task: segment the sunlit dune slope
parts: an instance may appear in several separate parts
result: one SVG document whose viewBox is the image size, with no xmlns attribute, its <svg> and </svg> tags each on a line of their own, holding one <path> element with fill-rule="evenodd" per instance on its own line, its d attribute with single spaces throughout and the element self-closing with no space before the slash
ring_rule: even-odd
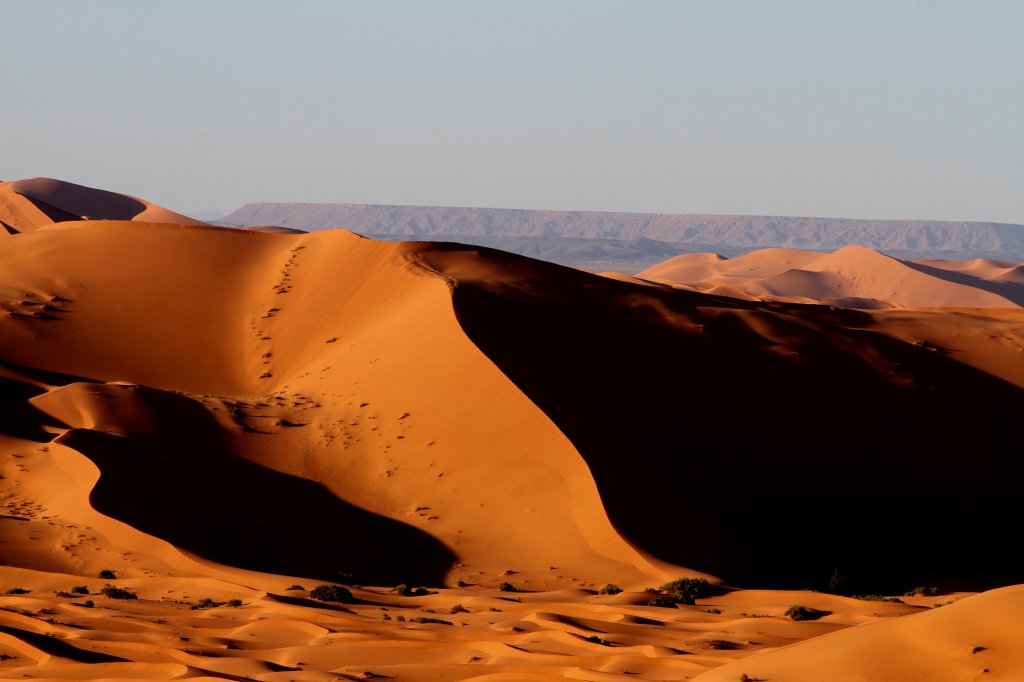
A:
<svg viewBox="0 0 1024 682">
<path fill-rule="evenodd" d="M 88 471 L 83 454 L 100 475 L 90 500 L 98 511 L 122 524 L 86 519 L 98 534 L 117 534 L 116 544 L 152 553 L 165 565 L 196 572 L 195 562 L 178 551 L 247 569 L 330 579 L 345 571 L 381 582 L 467 580 L 535 586 L 608 580 L 645 584 L 671 576 L 627 545 L 609 524 L 587 465 L 556 426 L 471 343 L 456 321 L 447 282 L 415 264 L 420 246 L 374 242 L 341 231 L 291 236 L 206 227 L 91 221 L 67 222 L 13 238 L 0 255 L 0 357 L 9 367 L 5 384 L 10 412 L 8 451 L 32 452 L 44 469 Z M 25 562 L 49 570 L 79 570 L 103 559 L 63 543 L 50 556 Z M 35 498 L 46 507 L 70 492 L 39 485 Z"/>
<path fill-rule="evenodd" d="M 1018 308 L 1024 305 L 1024 277 L 1021 264 L 980 259 L 972 261 L 904 261 L 860 246 L 848 246 L 829 254 L 789 249 L 765 249 L 729 259 L 711 254 L 682 254 L 639 273 L 638 278 L 708 293 L 722 293 L 745 298 L 831 304 L 837 306 L 870 309 L 913 307 Z"/>
<path fill-rule="evenodd" d="M 1024 669 L 1024 651 L 1021 647 L 1022 610 L 1024 606 L 1024 586 L 1014 586 L 977 595 L 942 608 L 902 618 L 870 623 L 818 637 L 777 650 L 764 652 L 715 669 L 696 677 L 699 682 L 733 681 L 738 679 L 767 680 L 785 679 L 800 682 L 870 680 L 884 681 L 923 680 L 1017 680 Z"/>
</svg>

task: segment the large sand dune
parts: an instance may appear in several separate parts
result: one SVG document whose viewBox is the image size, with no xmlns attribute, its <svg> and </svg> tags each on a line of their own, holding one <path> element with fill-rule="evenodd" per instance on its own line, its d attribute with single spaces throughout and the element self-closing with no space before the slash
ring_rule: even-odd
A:
<svg viewBox="0 0 1024 682">
<path fill-rule="evenodd" d="M 4 185 L 12 232 L 0 252 L 0 536 L 5 586 L 29 591 L 0 598 L 0 671 L 48 677 L 327 679 L 390 676 L 403 679 L 686 679 L 734 659 L 881 618 L 910 630 L 936 598 L 907 598 L 903 605 L 800 592 L 730 592 L 676 610 L 650 606 L 643 590 L 680 575 L 705 576 L 731 586 L 901 592 L 921 583 L 970 590 L 1022 581 L 1017 492 L 1024 481 L 1016 425 L 1024 403 L 1024 310 L 1014 309 L 856 311 L 793 303 L 748 301 L 600 277 L 496 251 L 447 244 L 374 242 L 340 230 L 298 235 L 236 230 L 183 222 L 141 200 L 48 182 Z M 84 584 L 94 596 L 105 568 L 140 598 L 124 602 L 97 596 L 94 611 L 82 608 L 83 596 L 54 596 Z M 354 605 L 334 609 L 309 600 L 308 587 L 331 580 L 360 584 Z M 919 267 L 1016 285 L 1014 264 L 979 263 L 957 267 Z M 791 602 L 835 612 L 821 621 L 794 624 L 781 615 Z M 400 582 L 435 586 L 435 596 L 399 597 L 385 588 Z M 950 608 L 942 628 L 969 627 L 969 610 Z M 187 605 L 203 597 L 244 604 L 192 612 Z M 977 608 L 997 610 L 1016 593 L 1003 590 Z M 446 619 L 456 625 L 397 621 L 396 615 Z M 786 272 L 771 258 L 761 258 L 764 278 Z M 594 595 L 608 581 L 627 589 L 620 595 Z M 871 252 L 843 261 L 849 267 L 876 262 Z M 499 592 L 504 581 L 526 592 Z"/>
</svg>

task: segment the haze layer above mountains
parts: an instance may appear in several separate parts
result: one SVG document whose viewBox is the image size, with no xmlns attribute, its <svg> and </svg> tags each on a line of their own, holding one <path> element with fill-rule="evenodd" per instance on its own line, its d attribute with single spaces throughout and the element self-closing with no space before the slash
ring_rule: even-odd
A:
<svg viewBox="0 0 1024 682">
<path fill-rule="evenodd" d="M 776 247 L 828 251 L 855 244 L 907 258 L 945 258 L 966 259 L 984 257 L 1024 259 L 1024 226 L 983 222 L 883 220 L 790 217 L 624 213 L 476 208 L 297 203 L 250 203 L 219 220 L 217 224 L 236 226 L 272 225 L 304 230 L 343 228 L 377 238 L 449 240 L 492 247 L 584 269 L 635 272 L 681 252 L 715 251 L 731 257 L 758 248 Z"/>
</svg>

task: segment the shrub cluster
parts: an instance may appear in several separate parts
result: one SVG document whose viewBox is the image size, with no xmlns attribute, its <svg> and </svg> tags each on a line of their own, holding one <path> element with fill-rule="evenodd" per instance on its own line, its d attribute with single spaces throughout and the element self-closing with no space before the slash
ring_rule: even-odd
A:
<svg viewBox="0 0 1024 682">
<path fill-rule="evenodd" d="M 820 610 L 800 605 L 793 605 L 786 611 L 784 615 L 794 621 L 805 621 L 816 620 L 831 614 L 831 611 L 824 610 Z"/>
<path fill-rule="evenodd" d="M 706 579 L 700 578 L 690 578 L 682 577 L 661 586 L 659 589 L 673 599 L 682 604 L 691 605 L 695 604 L 695 599 L 706 597 L 710 595 L 712 591 L 712 587 Z"/>
<path fill-rule="evenodd" d="M 100 594 L 109 598 L 116 599 L 131 600 L 138 599 L 136 594 L 125 589 L 119 588 L 111 584 L 109 584 L 100 590 Z"/>
<path fill-rule="evenodd" d="M 345 603 L 349 603 L 353 601 L 353 595 L 347 588 L 336 585 L 323 584 L 316 587 L 310 592 L 310 598 L 317 600 L 326 602 Z"/>
<path fill-rule="evenodd" d="M 408 597 L 419 596 L 425 596 L 431 594 L 429 590 L 422 586 L 414 588 L 408 585 L 403 583 L 392 588 L 392 591 L 402 596 Z"/>
</svg>

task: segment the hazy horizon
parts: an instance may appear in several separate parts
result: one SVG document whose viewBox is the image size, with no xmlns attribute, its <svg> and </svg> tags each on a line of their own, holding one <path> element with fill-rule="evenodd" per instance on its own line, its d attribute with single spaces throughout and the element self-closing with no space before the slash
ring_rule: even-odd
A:
<svg viewBox="0 0 1024 682">
<path fill-rule="evenodd" d="M 349 203 L 588 211 L 970 221 L 1024 224 L 1024 129 L 1016 120 L 1024 102 L 1024 44 L 1016 33 L 1024 21 L 1024 4 L 1009 2 L 964 3 L 918 0 L 895 3 L 725 2 L 306 2 L 282 10 L 278 3 L 82 3 L 6 0 L 2 7 L 9 47 L 5 70 L 9 96 L 1 113 L 0 179 L 47 176 L 143 197 L 182 212 L 231 211 L 249 202 Z"/>
</svg>

